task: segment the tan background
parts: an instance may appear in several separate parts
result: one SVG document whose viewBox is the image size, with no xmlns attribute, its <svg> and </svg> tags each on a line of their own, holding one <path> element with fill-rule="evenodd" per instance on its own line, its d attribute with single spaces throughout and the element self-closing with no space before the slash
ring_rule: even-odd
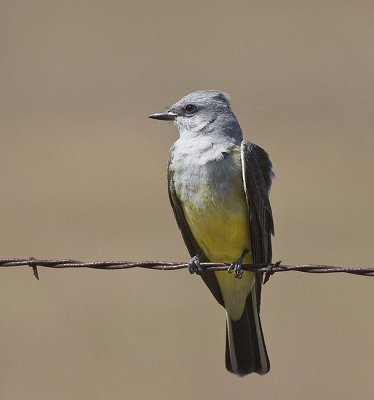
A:
<svg viewBox="0 0 374 400">
<path fill-rule="evenodd" d="M 205 88 L 223 89 L 231 94 L 233 107 L 247 137 L 269 150 L 277 175 L 271 195 L 276 224 L 274 259 L 290 263 L 324 263 L 336 265 L 373 265 L 374 72 L 374 10 L 373 1 L 235 1 L 231 2 L 201 1 L 24 1 L 0 1 L 0 188 L 1 257 L 74 258 L 87 261 L 122 259 L 188 260 L 188 256 L 168 203 L 165 171 L 169 147 L 178 135 L 172 125 L 147 119 L 147 115 L 163 109 L 190 91 Z M 250 376 L 240 380 L 224 370 L 224 314 L 199 279 L 183 272 L 62 270 L 40 270 L 40 283 L 25 268 L 0 270 L 0 398 L 9 400 L 38 399 L 373 399 L 374 387 L 374 282 L 371 278 L 337 275 L 277 274 L 264 289 L 262 317 L 272 369 L 266 377 Z"/>
</svg>

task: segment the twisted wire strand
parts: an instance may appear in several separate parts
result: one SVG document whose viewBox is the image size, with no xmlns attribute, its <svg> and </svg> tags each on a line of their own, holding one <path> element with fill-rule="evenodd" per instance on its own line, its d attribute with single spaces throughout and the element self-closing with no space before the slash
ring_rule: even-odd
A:
<svg viewBox="0 0 374 400">
<path fill-rule="evenodd" d="M 161 261 L 128 261 L 124 260 L 114 261 L 106 261 L 86 262 L 70 259 L 38 259 L 31 257 L 27 259 L 21 258 L 6 258 L 0 259 L 0 267 L 21 267 L 28 266 L 32 268 L 35 277 L 39 280 L 38 267 L 49 268 L 86 268 L 108 270 L 115 270 L 135 268 L 140 268 L 156 270 L 176 270 L 185 269 L 189 267 L 188 263 Z M 243 264 L 242 270 L 248 270 L 260 272 L 265 272 L 265 283 L 269 278 L 271 274 L 283 272 L 295 271 L 309 273 L 344 273 L 365 276 L 374 276 L 374 267 L 364 267 L 360 266 L 350 267 L 337 266 L 314 264 L 304 264 L 288 265 L 277 262 L 268 264 Z M 207 271 L 214 271 L 227 270 L 229 264 L 219 263 L 201 263 L 201 267 Z"/>
</svg>

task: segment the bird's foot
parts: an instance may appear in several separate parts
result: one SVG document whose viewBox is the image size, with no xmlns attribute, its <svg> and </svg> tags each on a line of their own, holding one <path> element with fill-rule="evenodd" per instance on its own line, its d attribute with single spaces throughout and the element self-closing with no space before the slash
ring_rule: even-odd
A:
<svg viewBox="0 0 374 400">
<path fill-rule="evenodd" d="M 198 255 L 195 255 L 188 263 L 188 269 L 191 275 L 192 274 L 196 273 L 198 275 L 200 275 L 203 270 L 200 264 L 200 260 Z"/>
<path fill-rule="evenodd" d="M 245 256 L 249 251 L 246 248 L 242 253 L 240 257 L 233 263 L 228 267 L 228 272 L 230 273 L 234 271 L 235 275 L 235 278 L 240 279 L 242 278 L 243 274 L 242 268 L 243 260 Z"/>
</svg>

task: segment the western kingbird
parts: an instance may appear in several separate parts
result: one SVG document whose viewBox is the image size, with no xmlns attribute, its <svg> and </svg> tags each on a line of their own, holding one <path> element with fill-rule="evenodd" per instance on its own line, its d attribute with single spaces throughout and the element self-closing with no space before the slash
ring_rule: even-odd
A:
<svg viewBox="0 0 374 400">
<path fill-rule="evenodd" d="M 179 130 L 180 138 L 172 145 L 168 166 L 168 185 L 170 201 L 179 227 L 192 259 L 190 263 L 190 272 L 198 272 L 216 299 L 226 310 L 226 368 L 231 372 L 240 376 L 255 372 L 259 374 L 267 373 L 270 367 L 259 316 L 262 279 L 262 273 L 241 270 L 242 263 L 271 263 L 271 236 L 274 232 L 272 213 L 268 195 L 273 176 L 272 165 L 267 153 L 260 147 L 243 139 L 241 128 L 231 108 L 229 96 L 223 92 L 212 90 L 203 90 L 188 94 L 165 111 L 152 114 L 150 118 L 173 121 Z M 230 263 L 229 272 L 221 271 L 212 273 L 201 269 L 199 262 Z"/>
</svg>

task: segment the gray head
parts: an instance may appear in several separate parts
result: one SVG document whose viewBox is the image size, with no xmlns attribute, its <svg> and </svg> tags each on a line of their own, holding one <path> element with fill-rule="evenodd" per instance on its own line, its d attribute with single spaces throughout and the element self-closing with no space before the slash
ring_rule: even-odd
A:
<svg viewBox="0 0 374 400">
<path fill-rule="evenodd" d="M 242 141 L 242 133 L 239 125 L 231 109 L 229 96 L 226 93 L 214 90 L 200 90 L 187 95 L 170 107 L 167 111 L 151 114 L 150 118 L 162 120 L 169 120 L 174 122 L 178 129 L 181 137 L 213 136 L 221 136 L 228 137 L 237 141 Z"/>
</svg>

